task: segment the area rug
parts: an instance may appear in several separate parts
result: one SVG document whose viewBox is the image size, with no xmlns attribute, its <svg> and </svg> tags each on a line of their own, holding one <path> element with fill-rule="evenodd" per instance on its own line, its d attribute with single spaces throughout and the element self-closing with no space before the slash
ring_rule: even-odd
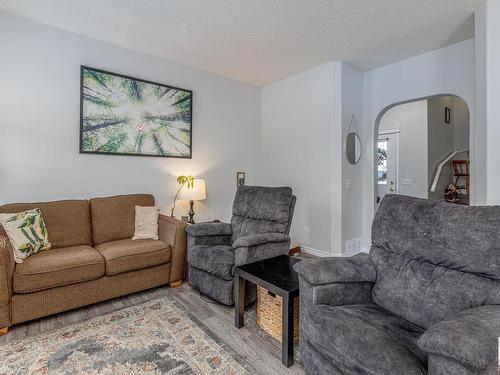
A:
<svg viewBox="0 0 500 375">
<path fill-rule="evenodd" d="M 251 367 L 228 346 L 211 333 L 208 329 L 171 296 L 165 296 L 160 298 L 54 331 L 0 346 L 0 374 L 168 374 L 249 374 Z"/>
</svg>

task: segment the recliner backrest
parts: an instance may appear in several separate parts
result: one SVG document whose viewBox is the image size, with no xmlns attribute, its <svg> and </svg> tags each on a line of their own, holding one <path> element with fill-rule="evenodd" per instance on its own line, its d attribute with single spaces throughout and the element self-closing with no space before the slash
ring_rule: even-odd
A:
<svg viewBox="0 0 500 375">
<path fill-rule="evenodd" d="M 237 190 L 233 204 L 233 215 L 231 221 L 233 230 L 232 243 L 239 237 L 255 234 L 276 232 L 274 233 L 289 233 L 291 223 L 296 199 L 290 187 L 270 187 L 248 186 L 240 186 Z"/>
<path fill-rule="evenodd" d="M 377 271 L 377 280 L 373 289 L 373 301 L 388 310 L 418 325 L 427 328 L 440 321 L 463 310 L 485 304 L 500 304 L 500 207 L 496 206 L 471 207 L 398 195 L 388 195 L 383 200 L 375 217 L 372 228 L 372 245 L 370 256 Z"/>
</svg>

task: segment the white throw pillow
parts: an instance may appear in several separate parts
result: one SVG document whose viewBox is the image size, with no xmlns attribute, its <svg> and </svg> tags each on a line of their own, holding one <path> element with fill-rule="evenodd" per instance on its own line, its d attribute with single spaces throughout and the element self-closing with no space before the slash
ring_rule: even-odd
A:
<svg viewBox="0 0 500 375">
<path fill-rule="evenodd" d="M 135 206 L 135 232 L 132 240 L 144 239 L 151 239 L 158 240 L 158 221 L 160 209 L 157 207 L 151 207 Z"/>
<path fill-rule="evenodd" d="M 46 227 L 39 208 L 17 213 L 12 213 L 0 214 L 0 224 L 3 227 L 12 246 L 14 259 L 16 263 L 22 263 L 24 259 L 42 250 L 47 250 L 51 248 Z"/>
</svg>

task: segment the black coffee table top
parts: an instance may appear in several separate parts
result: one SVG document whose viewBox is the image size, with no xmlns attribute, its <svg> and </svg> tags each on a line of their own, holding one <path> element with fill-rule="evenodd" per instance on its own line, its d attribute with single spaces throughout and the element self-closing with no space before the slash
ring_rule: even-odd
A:
<svg viewBox="0 0 500 375">
<path fill-rule="evenodd" d="M 258 284 L 275 293 L 281 294 L 285 293 L 290 294 L 298 294 L 299 286 L 297 273 L 293 269 L 294 264 L 302 260 L 300 259 L 286 255 L 282 255 L 275 257 L 236 267 L 236 270 L 246 279 L 253 282 L 252 278 L 258 280 Z"/>
</svg>

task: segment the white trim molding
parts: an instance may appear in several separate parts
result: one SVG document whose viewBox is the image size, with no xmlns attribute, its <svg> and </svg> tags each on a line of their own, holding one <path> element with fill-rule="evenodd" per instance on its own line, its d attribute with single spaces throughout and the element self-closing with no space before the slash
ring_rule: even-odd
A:
<svg viewBox="0 0 500 375">
<path fill-rule="evenodd" d="M 384 136 L 395 135 L 395 147 L 396 151 L 395 164 L 395 174 L 394 178 L 395 184 L 395 189 L 394 193 L 399 195 L 399 185 L 400 187 L 399 178 L 400 175 L 399 170 L 399 159 L 400 147 L 399 149 L 400 139 L 401 127 L 397 127 L 399 128 L 385 129 L 379 130 L 378 137 L 378 143 Z M 375 173 L 377 173 L 378 167 L 376 164 L 375 169 Z M 377 195 L 379 191 L 379 186 L 377 184 Z M 387 137 L 386 140 L 390 140 Z"/>
<path fill-rule="evenodd" d="M 379 129 L 378 133 L 379 137 L 381 135 L 394 134 L 401 133 L 401 127 L 397 127 L 399 128 L 385 129 Z"/>
<path fill-rule="evenodd" d="M 344 256 L 340 253 L 332 253 L 327 251 L 316 249 L 309 247 L 301 245 L 300 246 L 302 252 L 320 257 L 339 257 Z"/>
<path fill-rule="evenodd" d="M 466 150 L 457 150 L 453 152 L 439 164 L 433 180 L 432 187 L 431 185 L 430 191 L 433 192 L 435 191 L 439 178 L 441 174 L 441 171 L 444 165 L 450 161 L 456 155 L 462 153 L 469 153 L 469 149 L 464 149 Z"/>
</svg>

